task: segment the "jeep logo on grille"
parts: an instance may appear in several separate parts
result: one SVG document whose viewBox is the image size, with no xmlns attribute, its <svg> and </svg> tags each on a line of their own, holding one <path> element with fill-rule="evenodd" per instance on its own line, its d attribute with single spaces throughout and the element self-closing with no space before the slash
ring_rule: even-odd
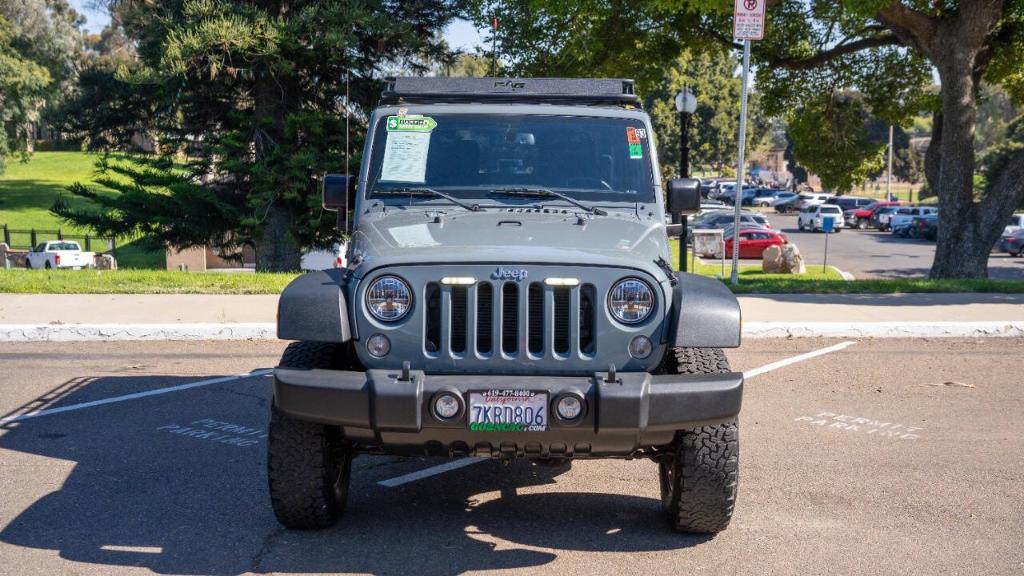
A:
<svg viewBox="0 0 1024 576">
<path fill-rule="evenodd" d="M 524 269 L 511 269 L 499 267 L 491 274 L 491 278 L 495 280 L 513 280 L 517 282 L 527 279 L 528 271 Z"/>
</svg>

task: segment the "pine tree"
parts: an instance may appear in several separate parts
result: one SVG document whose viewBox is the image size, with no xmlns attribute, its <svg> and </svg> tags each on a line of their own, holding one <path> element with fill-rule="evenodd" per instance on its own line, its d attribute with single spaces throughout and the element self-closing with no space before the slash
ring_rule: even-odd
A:
<svg viewBox="0 0 1024 576">
<path fill-rule="evenodd" d="M 122 192 L 116 196 L 99 195 L 78 184 L 71 193 L 92 198 L 98 207 L 76 211 L 60 200 L 52 209 L 56 214 L 105 234 L 142 234 L 151 246 L 171 245 L 179 248 L 208 245 L 230 248 L 249 241 L 256 246 L 257 270 L 297 270 L 302 248 L 329 244 L 337 239 L 334 215 L 322 210 L 317 186 L 321 174 L 357 170 L 365 112 L 378 96 L 384 69 L 422 70 L 445 50 L 439 32 L 453 17 L 459 5 L 441 0 L 390 2 L 378 0 L 120 0 L 115 8 L 126 35 L 137 42 L 138 64 L 120 66 L 116 80 L 135 88 L 125 97 L 149 99 L 150 107 L 135 102 L 139 110 L 146 110 L 145 128 L 158 139 L 159 158 L 123 157 L 103 163 L 109 177 L 100 182 Z M 350 112 L 353 121 L 352 166 L 344 166 L 346 136 L 344 118 Z"/>
</svg>

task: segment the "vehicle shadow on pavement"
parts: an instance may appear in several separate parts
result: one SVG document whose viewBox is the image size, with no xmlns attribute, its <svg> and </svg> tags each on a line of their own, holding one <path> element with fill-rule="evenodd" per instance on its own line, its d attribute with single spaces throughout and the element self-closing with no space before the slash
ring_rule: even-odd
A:
<svg viewBox="0 0 1024 576">
<path fill-rule="evenodd" d="M 680 549 L 709 540 L 670 533 L 663 520 L 658 500 L 637 495 L 567 491 L 569 466 L 543 466 L 520 460 L 508 466 L 487 461 L 396 488 L 386 488 L 376 483 L 434 465 L 441 460 L 357 457 L 347 511 L 337 526 L 320 532 L 285 531 L 276 523 L 270 508 L 265 479 L 265 425 L 270 396 L 269 378 L 251 378 L 0 425 L 0 449 L 19 452 L 2 456 L 26 465 L 4 466 L 3 480 L 17 490 L 6 495 L 11 509 L 22 510 L 15 518 L 0 519 L 0 542 L 30 549 L 57 550 L 63 560 L 95 564 L 140 567 L 167 574 L 239 574 L 249 572 L 325 572 L 457 574 L 472 570 L 540 567 L 557 559 L 559 550 L 639 552 Z M 138 391 L 193 382 L 202 377 L 141 376 L 76 379 L 28 404 L 54 409 L 110 396 L 109 392 Z M 64 468 L 42 457 L 70 461 L 75 465 L 57 490 L 37 479 L 53 476 L 40 470 Z M 649 482 L 657 483 L 654 465 L 650 466 Z M 68 564 L 61 572 L 76 571 Z"/>
</svg>

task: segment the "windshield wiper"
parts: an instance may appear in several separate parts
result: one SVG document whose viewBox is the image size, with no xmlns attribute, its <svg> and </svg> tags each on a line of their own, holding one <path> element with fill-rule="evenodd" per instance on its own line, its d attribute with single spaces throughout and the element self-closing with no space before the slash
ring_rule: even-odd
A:
<svg viewBox="0 0 1024 576">
<path fill-rule="evenodd" d="M 608 214 L 605 210 L 598 208 L 588 206 L 563 193 L 540 187 L 511 187 L 507 188 L 500 188 L 491 190 L 492 193 L 500 194 L 509 196 L 532 197 L 556 197 L 566 201 L 573 205 L 594 215 L 605 216 Z"/>
<path fill-rule="evenodd" d="M 404 187 L 406 188 L 384 189 L 378 189 L 373 191 L 373 195 L 403 196 L 428 196 L 444 198 L 461 207 L 473 212 L 483 211 L 484 209 L 478 204 L 469 204 L 451 195 L 431 188 L 423 187 Z"/>
</svg>

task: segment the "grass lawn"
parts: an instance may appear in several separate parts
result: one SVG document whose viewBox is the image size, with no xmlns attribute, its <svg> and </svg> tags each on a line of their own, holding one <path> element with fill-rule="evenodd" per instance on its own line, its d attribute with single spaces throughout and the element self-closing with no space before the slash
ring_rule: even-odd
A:
<svg viewBox="0 0 1024 576">
<path fill-rule="evenodd" d="M 125 270 L 109 271 L 87 270 L 48 270 L 0 269 L 0 293 L 94 294 L 278 294 L 295 277 L 297 273 L 200 273 L 159 270 Z"/>
<path fill-rule="evenodd" d="M 73 207 L 88 206 L 88 201 L 72 196 L 65 188 L 75 182 L 81 182 L 100 192 L 114 192 L 95 183 L 95 162 L 99 156 L 82 152 L 36 152 L 26 164 L 14 158 L 9 159 L 4 173 L 0 175 L 0 226 L 7 224 L 10 229 L 63 230 L 66 234 L 83 235 L 88 231 L 63 222 L 48 211 L 59 194 L 65 196 Z M 119 242 L 116 251 L 119 265 L 124 268 L 163 268 L 165 254 L 142 251 L 127 240 Z M 11 240 L 17 245 L 27 246 L 30 242 L 29 234 L 19 234 Z M 105 243 L 98 242 L 92 246 L 95 252 L 105 251 Z M 40 234 L 36 240 L 41 241 L 55 238 Z"/>
</svg>

